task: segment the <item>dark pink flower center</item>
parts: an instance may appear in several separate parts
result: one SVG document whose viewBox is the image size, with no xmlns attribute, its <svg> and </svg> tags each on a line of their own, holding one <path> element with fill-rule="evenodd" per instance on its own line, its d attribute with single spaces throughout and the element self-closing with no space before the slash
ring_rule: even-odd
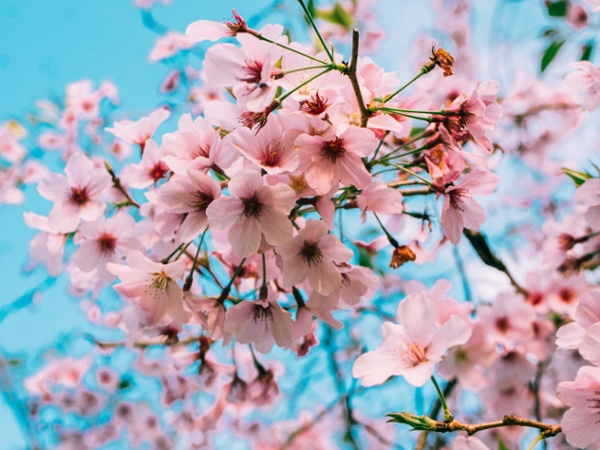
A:
<svg viewBox="0 0 600 450">
<path fill-rule="evenodd" d="M 255 324 L 259 321 L 267 322 L 268 321 L 273 322 L 273 315 L 270 307 L 265 308 L 259 304 L 256 304 L 253 308 L 252 314 Z"/>
<path fill-rule="evenodd" d="M 154 165 L 148 172 L 150 177 L 156 182 L 161 179 L 165 177 L 165 175 L 169 172 L 169 168 L 164 162 L 160 161 Z"/>
<path fill-rule="evenodd" d="M 324 147 L 321 148 L 321 156 L 327 158 L 334 164 L 339 158 L 344 156 L 347 150 L 343 146 L 343 142 L 339 137 L 335 137 L 334 139 L 326 143 Z"/>
<path fill-rule="evenodd" d="M 450 200 L 450 204 L 452 208 L 460 211 L 464 211 L 464 210 L 461 206 L 461 197 L 463 197 L 467 192 L 467 190 L 463 189 L 456 189 L 449 192 Z"/>
<path fill-rule="evenodd" d="M 214 200 L 211 195 L 200 191 L 197 191 L 190 193 L 193 198 L 192 203 L 187 206 L 193 208 L 194 212 L 202 212 L 206 210 L 210 204 Z"/>
<path fill-rule="evenodd" d="M 278 166 L 281 161 L 283 153 L 280 145 L 278 141 L 277 143 L 269 143 L 262 156 L 263 161 L 263 165 L 269 167 L 273 167 Z"/>
<path fill-rule="evenodd" d="M 244 82 L 251 83 L 259 85 L 261 83 L 262 75 L 263 64 L 260 62 L 252 60 L 246 62 L 246 67 L 244 68 L 245 72 L 245 76 L 237 79 Z"/>
<path fill-rule="evenodd" d="M 117 238 L 105 232 L 99 237 L 97 241 L 100 247 L 101 254 L 110 254 L 114 253 L 116 246 Z"/>
<path fill-rule="evenodd" d="M 301 100 L 299 108 L 300 110 L 309 114 L 317 116 L 323 113 L 328 107 L 327 98 L 321 97 L 318 92 L 306 100 Z"/>
<path fill-rule="evenodd" d="M 200 157 L 208 158 L 210 153 L 210 146 L 206 145 L 205 146 L 197 145 L 196 147 L 196 151 L 195 151 L 189 155 L 193 159 Z"/>
<path fill-rule="evenodd" d="M 244 207 L 243 214 L 247 217 L 253 216 L 256 220 L 261 214 L 262 210 L 262 206 L 258 199 L 256 192 L 252 197 L 248 198 L 242 198 L 241 200 Z"/>
<path fill-rule="evenodd" d="M 304 241 L 304 246 L 301 252 L 305 262 L 307 263 L 309 267 L 312 265 L 317 265 L 321 263 L 324 255 L 318 246 L 318 242 L 310 243 L 308 241 Z"/>
<path fill-rule="evenodd" d="M 85 204 L 90 200 L 89 195 L 87 191 L 87 185 L 81 188 L 77 187 L 71 187 L 71 192 L 69 196 L 69 200 L 79 206 L 83 206 Z"/>
<path fill-rule="evenodd" d="M 498 330 L 504 333 L 510 328 L 510 324 L 509 319 L 505 316 L 503 316 L 496 319 L 495 325 Z"/>
</svg>

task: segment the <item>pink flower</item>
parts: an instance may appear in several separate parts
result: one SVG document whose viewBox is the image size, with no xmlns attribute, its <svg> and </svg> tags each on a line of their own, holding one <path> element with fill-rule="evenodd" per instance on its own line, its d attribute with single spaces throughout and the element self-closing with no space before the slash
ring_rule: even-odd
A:
<svg viewBox="0 0 600 450">
<path fill-rule="evenodd" d="M 594 8 L 593 11 L 595 12 L 600 11 L 600 0 L 583 0 L 584 2 Z"/>
<path fill-rule="evenodd" d="M 362 212 L 361 219 L 365 222 L 367 210 L 382 214 L 400 214 L 404 210 L 403 197 L 396 189 L 390 188 L 383 182 L 373 182 L 366 187 L 357 197 L 358 206 Z"/>
<path fill-rule="evenodd" d="M 486 445 L 480 440 L 472 436 L 468 437 L 462 436 L 457 436 L 454 440 L 452 444 L 452 450 L 490 450 L 488 446 Z"/>
<path fill-rule="evenodd" d="M 322 221 L 309 220 L 303 229 L 299 231 L 297 235 L 288 242 L 278 247 L 276 252 L 283 257 L 283 285 L 290 287 L 298 285 L 307 278 L 312 288 L 322 295 L 329 295 L 341 285 L 342 277 L 336 263 L 342 263 L 351 259 L 353 255 L 352 251 L 344 246 L 334 234 L 327 234 L 327 228 Z"/>
<path fill-rule="evenodd" d="M 468 340 L 471 334 L 469 323 L 457 316 L 453 316 L 439 328 L 435 327 L 437 314 L 435 304 L 426 295 L 413 293 L 399 303 L 397 314 L 398 325 L 389 322 L 383 323 L 382 328 L 384 337 L 381 345 L 376 349 L 358 357 L 353 366 L 353 377 L 362 379 L 362 386 L 371 386 L 381 384 L 391 376 L 401 375 L 411 384 L 415 386 L 422 386 L 430 379 L 433 374 L 435 364 L 441 361 L 444 354 L 450 347 L 463 344 Z"/>
<path fill-rule="evenodd" d="M 143 153 L 146 140 L 150 139 L 160 124 L 170 116 L 170 111 L 164 108 L 159 109 L 154 111 L 148 116 L 134 122 L 130 120 L 126 120 L 115 122 L 113 128 L 106 128 L 107 131 L 122 139 L 126 142 L 140 145 Z"/>
<path fill-rule="evenodd" d="M 588 208 L 584 216 L 589 225 L 597 227 L 600 222 L 600 179 L 594 178 L 585 181 L 585 183 L 578 188 L 574 198 L 575 203 L 585 206 Z"/>
<path fill-rule="evenodd" d="M 62 270 L 62 264 L 64 249 L 66 241 L 66 236 L 53 230 L 50 226 L 47 218 L 30 212 L 24 214 L 24 218 L 25 224 L 29 227 L 43 231 L 37 234 L 31 239 L 30 246 L 30 256 L 35 261 L 41 261 L 46 265 L 48 272 L 51 276 L 58 276 Z"/>
<path fill-rule="evenodd" d="M 571 73 L 566 76 L 564 80 L 565 85 L 571 90 L 575 92 L 580 92 L 585 91 L 586 95 L 582 107 L 590 111 L 595 110 L 600 104 L 600 68 L 596 66 L 588 61 L 579 61 L 568 64 L 569 66 L 579 70 Z"/>
<path fill-rule="evenodd" d="M 122 176 L 122 181 L 130 187 L 140 189 L 146 188 L 151 185 L 166 177 L 170 170 L 169 166 L 162 160 L 162 151 L 152 139 L 148 139 L 145 143 L 145 149 L 140 164 L 131 164 L 124 169 Z"/>
<path fill-rule="evenodd" d="M 111 282 L 113 278 L 106 270 L 106 262 L 120 263 L 122 258 L 134 250 L 144 250 L 135 235 L 135 222 L 130 215 L 122 211 L 106 221 L 102 217 L 93 222 L 85 222 L 81 224 L 78 231 L 76 243 L 80 243 L 80 247 L 73 257 L 75 263 L 83 272 L 90 272 L 97 268 L 100 276 Z"/>
<path fill-rule="evenodd" d="M 212 47 L 205 53 L 204 68 L 208 81 L 218 86 L 231 87 L 240 107 L 260 114 L 273 101 L 277 88 L 274 77 L 281 72 L 275 65 L 284 51 L 280 48 L 260 41 L 254 36 L 247 33 L 237 35 L 238 41 L 243 45 L 239 48 L 232 44 L 219 44 Z M 283 28 L 279 25 L 268 25 L 261 29 L 261 33 L 272 40 L 287 43 L 287 37 L 281 35 Z"/>
<path fill-rule="evenodd" d="M 556 343 L 559 348 L 572 349 L 577 349 L 580 347 L 588 329 L 595 324 L 600 322 L 600 289 L 593 289 L 583 294 L 574 315 L 575 321 L 562 326 L 557 332 L 557 338 Z"/>
<path fill-rule="evenodd" d="M 509 348 L 513 347 L 515 342 L 526 342 L 533 337 L 533 326 L 536 316 L 535 311 L 531 305 L 518 295 L 501 294 L 491 306 L 487 305 L 481 306 L 478 310 L 479 316 L 482 322 L 488 326 L 488 336 L 495 343 L 500 343 Z"/>
<path fill-rule="evenodd" d="M 55 203 L 48 217 L 50 227 L 58 232 L 67 233 L 74 231 L 77 227 L 80 219 L 87 221 L 93 221 L 97 219 L 104 213 L 105 203 L 100 198 L 105 189 L 111 184 L 110 175 L 105 171 L 94 168 L 93 162 L 82 153 L 75 153 L 69 160 L 65 168 L 66 178 L 59 174 L 51 173 L 38 184 L 38 191 L 41 196 Z"/>
<path fill-rule="evenodd" d="M 235 36 L 237 33 L 244 32 L 250 32 L 244 19 L 233 8 L 232 13 L 236 22 L 229 21 L 224 23 L 205 20 L 198 20 L 187 26 L 186 32 L 187 36 L 195 42 L 201 42 L 207 40 L 214 42 L 222 38 Z"/>
<path fill-rule="evenodd" d="M 114 286 L 117 291 L 126 297 L 134 299 L 144 313 L 142 319 L 145 324 L 156 324 L 167 314 L 175 324 L 183 324 L 188 322 L 190 314 L 183 309 L 183 291 L 175 280 L 183 278 L 185 267 L 185 262 L 181 260 L 168 264 L 163 264 L 152 261 L 139 251 L 135 250 L 128 255 L 127 260 L 128 266 L 111 263 L 107 263 L 107 269 L 120 278 L 122 282 Z"/>
<path fill-rule="evenodd" d="M 353 185 L 359 189 L 365 188 L 371 181 L 371 174 L 367 171 L 361 158 L 369 156 L 377 147 L 378 141 L 371 130 L 351 126 L 338 137 L 331 130 L 320 136 L 301 135 L 296 140 L 296 144 L 299 148 L 302 163 L 306 166 L 305 173 L 306 179 L 311 187 L 313 187 L 318 195 L 326 194 L 334 185 L 340 181 L 346 186 Z"/>
<path fill-rule="evenodd" d="M 444 193 L 444 203 L 442 211 L 441 225 L 445 236 L 456 246 L 459 242 L 463 228 L 478 230 L 480 226 L 485 220 L 485 212 L 479 203 L 472 199 L 472 195 L 490 195 L 494 190 L 499 180 L 498 176 L 489 171 L 479 171 L 477 172 L 472 172 L 464 176 L 458 184 L 448 187 Z"/>
<path fill-rule="evenodd" d="M 221 191 L 220 187 L 210 176 L 198 171 L 189 171 L 187 177 L 175 175 L 159 189 L 158 197 L 158 201 L 165 205 L 167 213 L 178 214 L 186 214 L 180 227 L 179 236 L 182 242 L 188 242 L 193 240 L 208 227 L 208 221 L 206 213 L 207 208 L 213 201 L 221 196 Z"/>
<path fill-rule="evenodd" d="M 174 56 L 180 50 L 187 50 L 194 46 L 194 42 L 187 36 L 177 32 L 168 32 L 167 34 L 157 39 L 154 47 L 150 53 L 149 58 L 150 61 L 154 62 Z"/>
<path fill-rule="evenodd" d="M 293 172 L 297 167 L 299 162 L 297 149 L 295 147 L 294 142 L 298 134 L 298 130 L 288 130 L 284 132 L 276 116 L 267 121 L 266 125 L 257 133 L 249 129 L 244 127 L 236 129 L 230 136 L 231 144 L 235 147 L 247 158 L 255 164 L 263 169 L 269 174 L 278 174 L 284 172 Z"/>
<path fill-rule="evenodd" d="M 292 235 L 293 228 L 288 216 L 295 203 L 295 195 L 293 190 L 288 186 L 282 183 L 275 186 L 267 186 L 259 173 L 252 171 L 243 171 L 235 175 L 228 184 L 231 197 L 221 197 L 211 203 L 206 212 L 211 226 L 221 230 L 233 224 L 228 233 L 228 239 L 231 244 L 234 254 L 241 257 L 247 257 L 257 252 L 263 235 L 269 245 L 279 245 L 289 240 Z"/>
<path fill-rule="evenodd" d="M 289 345 L 292 341 L 293 322 L 290 313 L 286 311 L 277 303 L 276 295 L 270 295 L 268 300 L 243 301 L 227 310 L 224 327 L 226 332 L 235 333 L 236 342 L 241 344 L 254 343 L 257 350 L 266 353 L 270 351 L 274 342 L 281 347 Z"/>
<path fill-rule="evenodd" d="M 600 367 L 585 366 L 580 368 L 574 381 L 568 381 L 559 383 L 557 390 L 558 397 L 570 408 L 564 415 L 561 421 L 563 431 L 569 444 L 579 448 L 584 448 L 600 440 L 600 427 L 598 423 L 600 415 Z"/>
<path fill-rule="evenodd" d="M 239 153 L 235 149 L 223 144 L 217 131 L 202 117 L 197 117 L 193 122 L 190 114 L 183 114 L 180 118 L 178 124 L 178 131 L 164 135 L 162 147 L 166 156 L 162 159 L 176 174 L 186 175 L 188 170 L 194 169 L 205 170 L 215 165 L 222 169 L 228 168 L 239 157 Z"/>
</svg>

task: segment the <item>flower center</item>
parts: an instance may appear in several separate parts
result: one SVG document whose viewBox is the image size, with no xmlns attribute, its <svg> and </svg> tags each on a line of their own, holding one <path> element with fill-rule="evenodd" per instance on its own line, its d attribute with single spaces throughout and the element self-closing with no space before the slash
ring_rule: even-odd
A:
<svg viewBox="0 0 600 450">
<path fill-rule="evenodd" d="M 343 157 L 346 152 L 346 149 L 342 147 L 342 141 L 339 137 L 335 137 L 334 139 L 326 143 L 326 144 L 321 150 L 321 156 L 329 159 L 333 164 L 341 157 Z"/>
<path fill-rule="evenodd" d="M 189 194 L 194 198 L 188 206 L 193 209 L 194 212 L 204 212 L 208 207 L 213 200 L 213 197 L 209 194 L 200 191 L 196 191 Z"/>
<path fill-rule="evenodd" d="M 256 220 L 261 214 L 262 206 L 258 199 L 256 192 L 252 197 L 248 198 L 242 198 L 241 200 L 244 207 L 243 214 L 247 217 L 253 216 Z"/>
<path fill-rule="evenodd" d="M 110 254 L 114 253 L 117 239 L 113 236 L 105 232 L 97 240 L 100 247 L 101 254 Z"/>
<path fill-rule="evenodd" d="M 83 206 L 85 204 L 89 201 L 89 196 L 87 192 L 87 186 L 82 188 L 76 187 L 71 187 L 71 192 L 69 196 L 69 200 L 79 206 Z"/>
<path fill-rule="evenodd" d="M 206 145 L 206 146 L 197 145 L 195 151 L 190 154 L 190 157 L 193 159 L 200 157 L 208 158 L 210 153 L 210 146 Z"/>
<path fill-rule="evenodd" d="M 415 366 L 422 362 L 426 361 L 426 353 L 424 348 L 419 344 L 414 342 L 406 346 L 404 353 L 405 358 L 411 363 Z"/>
<path fill-rule="evenodd" d="M 318 248 L 318 242 L 310 243 L 304 240 L 304 246 L 301 252 L 305 262 L 307 263 L 309 267 L 312 265 L 317 265 L 321 263 L 323 259 L 323 255 L 322 251 Z"/>
<path fill-rule="evenodd" d="M 255 324 L 259 321 L 267 322 L 268 321 L 273 322 L 273 315 L 270 307 L 266 307 L 266 308 L 259 304 L 256 304 L 253 309 L 252 314 Z"/>
<path fill-rule="evenodd" d="M 152 279 L 151 285 L 150 287 L 158 291 L 164 291 L 170 278 L 168 277 L 169 276 L 162 271 L 160 273 L 154 274 L 152 274 L 156 276 Z"/>
<path fill-rule="evenodd" d="M 164 162 L 161 161 L 157 163 L 148 171 L 149 176 L 156 182 L 161 179 L 165 177 L 165 175 L 169 172 L 169 168 L 168 167 Z"/>
<path fill-rule="evenodd" d="M 292 175 L 289 175 L 290 183 L 291 187 L 298 193 L 300 193 L 309 186 L 308 185 L 308 184 L 304 175 L 305 174 L 301 174 L 296 176 Z"/>
<path fill-rule="evenodd" d="M 498 330 L 504 333 L 510 328 L 510 324 L 509 320 L 506 316 L 502 316 L 502 317 L 496 319 L 495 325 Z"/>
<path fill-rule="evenodd" d="M 324 112 L 328 108 L 327 98 L 321 97 L 318 92 L 312 96 L 308 99 L 300 102 L 299 110 L 309 114 L 317 116 Z"/>
<path fill-rule="evenodd" d="M 265 166 L 272 167 L 278 166 L 282 158 L 283 154 L 281 147 L 279 142 L 275 143 L 269 143 L 266 149 L 263 153 L 263 163 Z"/>
</svg>

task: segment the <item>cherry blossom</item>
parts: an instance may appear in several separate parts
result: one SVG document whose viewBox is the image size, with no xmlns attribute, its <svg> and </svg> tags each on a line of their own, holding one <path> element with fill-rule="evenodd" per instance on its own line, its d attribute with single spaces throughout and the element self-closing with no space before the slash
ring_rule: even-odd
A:
<svg viewBox="0 0 600 450">
<path fill-rule="evenodd" d="M 371 386 L 381 384 L 391 376 L 397 376 L 402 375 L 407 381 L 415 386 L 422 386 L 430 379 L 433 374 L 435 364 L 441 361 L 444 354 L 450 347 L 463 344 L 469 339 L 471 332 L 469 323 L 456 316 L 451 317 L 445 324 L 436 329 L 435 325 L 436 315 L 435 303 L 423 294 L 411 294 L 399 303 L 397 317 L 398 324 L 387 322 L 382 325 L 383 337 L 383 343 L 378 348 L 362 355 L 354 362 L 352 374 L 356 378 L 362 378 L 362 386 Z"/>
<path fill-rule="evenodd" d="M 104 213 L 105 203 L 100 199 L 103 193 L 110 183 L 110 176 L 107 172 L 95 169 L 92 161 L 81 153 L 75 153 L 69 160 L 65 168 L 66 178 L 62 175 L 54 173 L 48 175 L 38 184 L 38 191 L 43 197 L 55 203 L 48 217 L 49 226 L 58 232 L 66 233 L 74 231 L 77 227 L 80 220 L 93 221 L 99 218 Z"/>
<path fill-rule="evenodd" d="M 170 111 L 164 108 L 159 108 L 148 115 L 134 122 L 130 120 L 123 120 L 114 123 L 114 127 L 105 129 L 124 141 L 129 143 L 138 144 L 141 148 L 143 153 L 145 142 L 150 139 L 160 124 L 166 120 L 170 115 Z"/>
</svg>

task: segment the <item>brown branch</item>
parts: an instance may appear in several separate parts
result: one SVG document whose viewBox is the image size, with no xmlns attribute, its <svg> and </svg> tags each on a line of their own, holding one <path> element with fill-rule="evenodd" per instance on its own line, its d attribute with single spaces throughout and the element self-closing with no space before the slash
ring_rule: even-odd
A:
<svg viewBox="0 0 600 450">
<path fill-rule="evenodd" d="M 180 340 L 176 342 L 173 342 L 167 339 L 160 341 L 145 341 L 135 342 L 133 345 L 134 347 L 143 349 L 154 346 L 164 346 L 187 345 L 195 342 L 199 339 L 196 337 L 191 337 L 184 340 Z M 86 336 L 86 338 L 101 348 L 112 348 L 125 347 L 127 343 L 123 342 L 106 342 L 100 341 L 91 336 Z"/>
<path fill-rule="evenodd" d="M 122 185 L 120 179 L 116 175 L 109 163 L 105 161 L 104 163 L 107 171 L 110 175 L 114 188 L 123 194 L 127 201 L 120 205 L 123 206 L 133 206 L 139 209 L 140 205 L 132 199 L 125 189 Z"/>
<path fill-rule="evenodd" d="M 352 50 L 350 64 L 346 74 L 350 79 L 353 90 L 355 94 L 360 111 L 360 126 L 363 127 L 367 126 L 368 119 L 370 114 L 365 105 L 357 75 L 357 65 L 359 46 L 359 32 L 355 28 L 352 32 Z"/>
<path fill-rule="evenodd" d="M 335 406 L 343 399 L 343 396 L 332 403 L 322 411 L 311 421 L 305 424 L 297 429 L 291 433 L 286 441 L 280 449 L 281 450 L 287 449 L 298 436 L 307 431 L 311 428 L 317 423 L 327 414 L 332 411 Z"/>
</svg>

